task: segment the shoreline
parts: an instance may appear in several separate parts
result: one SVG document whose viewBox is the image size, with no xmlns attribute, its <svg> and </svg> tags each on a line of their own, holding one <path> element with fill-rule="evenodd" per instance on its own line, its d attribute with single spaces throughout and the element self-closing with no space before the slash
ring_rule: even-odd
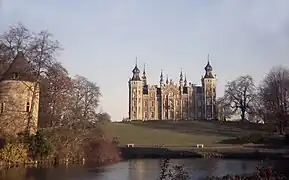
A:
<svg viewBox="0 0 289 180">
<path fill-rule="evenodd" d="M 228 148 L 220 150 L 205 148 L 207 149 L 179 149 L 179 150 L 167 148 L 160 148 L 152 147 L 154 148 L 144 147 L 118 147 L 121 154 L 122 159 L 126 160 L 131 159 L 144 159 L 165 158 L 174 159 L 179 158 L 177 159 L 186 158 L 193 158 L 228 159 L 256 160 L 289 160 L 289 153 L 276 150 L 274 152 L 270 152 L 260 151 L 254 148 L 248 149 L 236 149 Z"/>
<path fill-rule="evenodd" d="M 200 149 L 192 148 L 186 148 L 178 149 L 174 148 L 156 147 L 118 147 L 119 152 L 121 157 L 120 161 L 104 163 L 103 165 L 97 165 L 100 166 L 111 164 L 114 164 L 124 160 L 141 159 L 194 159 L 198 158 L 213 159 L 251 160 L 289 160 L 289 151 L 285 152 L 282 152 L 281 149 L 273 150 L 276 152 L 272 152 L 259 151 L 255 148 L 249 148 L 245 149 L 233 147 L 223 148 L 220 149 L 216 148 L 198 148 Z M 54 166 L 63 165 L 80 164 L 85 165 L 84 161 L 79 161 L 71 160 L 67 161 L 64 159 L 56 163 L 52 160 L 32 161 L 21 163 L 13 164 L 7 163 L 0 163 L 0 170 L 3 168 L 10 168 L 22 166 L 43 166 L 50 165 Z"/>
</svg>

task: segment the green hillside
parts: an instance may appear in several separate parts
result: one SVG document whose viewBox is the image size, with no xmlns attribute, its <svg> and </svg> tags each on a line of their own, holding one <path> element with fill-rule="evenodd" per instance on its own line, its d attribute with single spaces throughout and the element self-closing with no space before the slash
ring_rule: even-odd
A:
<svg viewBox="0 0 289 180">
<path fill-rule="evenodd" d="M 141 122 L 117 123 L 110 123 L 103 126 L 105 132 L 107 137 L 111 138 L 115 137 L 119 137 L 120 145 L 125 145 L 131 143 L 136 145 L 134 146 L 151 146 L 163 144 L 166 146 L 195 146 L 196 144 L 215 145 L 222 140 L 246 135 L 250 133 L 256 133 L 264 127 L 264 125 L 260 125 L 252 124 L 242 125 L 238 123 L 213 122 L 195 121 L 148 121 L 144 122 L 140 121 Z"/>
</svg>

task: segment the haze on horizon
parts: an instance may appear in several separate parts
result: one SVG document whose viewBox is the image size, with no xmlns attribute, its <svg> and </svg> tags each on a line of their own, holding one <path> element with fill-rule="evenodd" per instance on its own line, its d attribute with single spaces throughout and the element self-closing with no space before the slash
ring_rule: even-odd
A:
<svg viewBox="0 0 289 180">
<path fill-rule="evenodd" d="M 108 112 L 114 121 L 128 116 L 128 79 L 135 63 L 135 58 L 138 57 L 139 67 L 143 69 L 143 64 L 146 63 L 148 80 L 150 84 L 158 84 L 161 69 L 174 80 L 178 80 L 181 67 L 189 81 L 195 84 L 200 84 L 200 79 L 204 72 L 208 52 L 210 56 L 210 60 L 218 79 L 217 96 L 222 96 L 226 82 L 232 80 L 240 75 L 251 74 L 258 84 L 271 67 L 281 65 L 289 67 L 289 1 L 285 0 L 274 1 L 268 0 L 222 0 L 218 1 L 210 0 L 183 1 L 167 0 L 156 1 L 152 0 L 141 1 L 137 0 L 120 0 L 116 1 L 110 0 L 101 1 L 89 0 L 85 1 L 51 0 L 47 1 L 41 0 L 3 0 L 0 4 L 0 34 L 11 26 L 20 22 L 32 31 L 49 30 L 64 47 L 64 51 L 60 54 L 59 59 L 72 75 L 80 74 L 99 84 L 103 96 L 101 100 L 101 109 Z"/>
</svg>

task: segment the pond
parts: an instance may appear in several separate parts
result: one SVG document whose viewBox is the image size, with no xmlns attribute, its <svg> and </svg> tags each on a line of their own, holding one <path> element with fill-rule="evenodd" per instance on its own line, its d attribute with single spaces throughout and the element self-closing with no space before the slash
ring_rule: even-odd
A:
<svg viewBox="0 0 289 180">
<path fill-rule="evenodd" d="M 7 180 L 157 180 L 159 176 L 160 170 L 161 159 L 136 159 L 134 160 L 129 160 L 120 162 L 116 164 L 103 167 L 100 168 L 84 167 L 80 165 L 73 165 L 45 168 L 29 167 L 31 168 L 13 168 L 6 170 L 0 170 L 0 179 Z M 229 174 L 243 174 L 255 172 L 256 168 L 261 161 L 234 160 L 214 159 L 173 159 L 172 162 L 180 165 L 184 165 L 185 169 L 193 180 L 197 180 L 207 176 L 221 176 Z M 265 164 L 273 165 L 275 161 L 269 161 Z"/>
</svg>

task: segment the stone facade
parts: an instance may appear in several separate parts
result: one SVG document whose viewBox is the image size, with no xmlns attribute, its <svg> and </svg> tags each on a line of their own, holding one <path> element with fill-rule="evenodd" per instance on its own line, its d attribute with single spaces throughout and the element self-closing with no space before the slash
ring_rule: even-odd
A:
<svg viewBox="0 0 289 180">
<path fill-rule="evenodd" d="M 213 69 L 208 60 L 208 62 L 205 68 L 206 71 L 201 80 L 202 85 L 198 86 L 188 83 L 186 77 L 183 77 L 183 72 L 180 73 L 180 78 L 178 84 L 167 78 L 165 82 L 164 81 L 163 72 L 161 72 L 159 85 L 148 85 L 147 80 L 146 73 L 144 68 L 142 77 L 140 77 L 140 71 L 136 64 L 133 70 L 133 76 L 128 80 L 129 90 L 129 120 L 202 120 L 204 119 L 209 120 L 216 119 L 216 77 L 213 73 Z"/>
<path fill-rule="evenodd" d="M 0 81 L 0 119 L 1 131 L 6 134 L 16 135 L 17 133 L 28 132 L 33 135 L 37 130 L 38 119 L 39 103 L 39 85 L 32 75 L 30 70 L 28 69 L 29 65 L 21 52 L 15 59 L 11 64 L 9 68 L 2 75 Z"/>
</svg>

